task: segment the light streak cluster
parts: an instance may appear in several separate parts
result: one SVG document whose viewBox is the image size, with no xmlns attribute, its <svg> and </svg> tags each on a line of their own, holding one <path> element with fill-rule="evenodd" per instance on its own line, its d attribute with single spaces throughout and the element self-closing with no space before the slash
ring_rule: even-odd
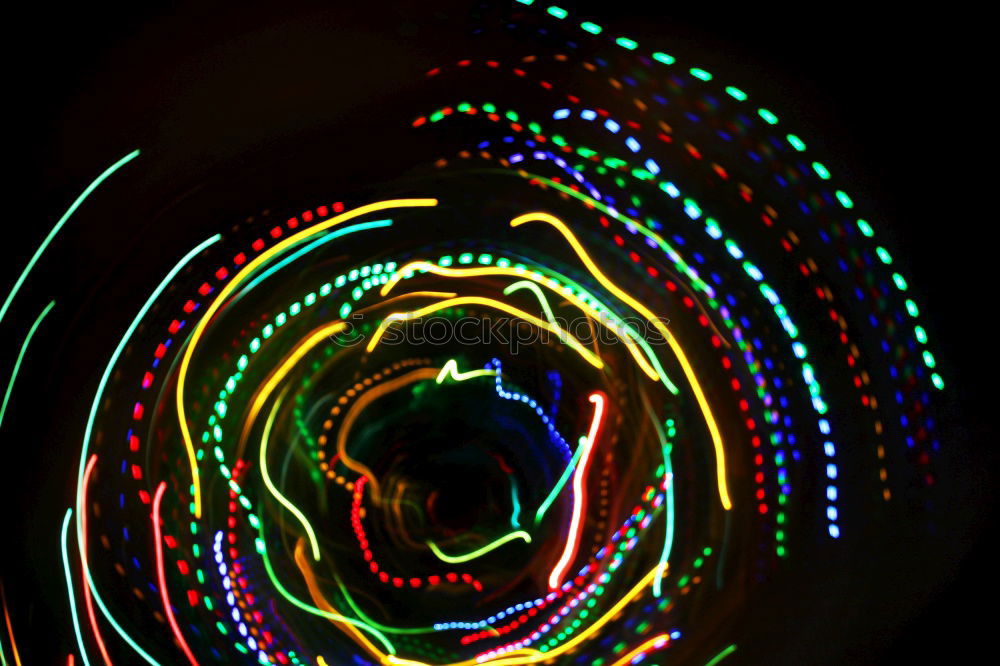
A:
<svg viewBox="0 0 1000 666">
<path fill-rule="evenodd" d="M 389 196 L 313 205 L 268 228 L 240 226 L 201 242 L 158 282 L 103 366 L 81 440 L 76 495 L 60 533 L 76 659 L 82 663 L 573 664 L 718 663 L 739 648 L 704 621 L 706 607 L 724 605 L 733 616 L 745 612 L 728 587 L 763 585 L 799 550 L 841 547 L 870 516 L 849 515 L 844 495 L 875 492 L 879 503 L 920 502 L 934 482 L 933 392 L 945 388 L 906 280 L 840 180 L 776 116 L 741 89 L 556 6 L 523 0 L 511 4 L 511 30 L 546 30 L 541 52 L 510 61 L 471 57 L 424 73 L 441 104 L 414 111 L 409 133 L 431 133 L 449 153 L 413 156 L 418 176 Z M 485 77 L 496 97 L 470 100 L 462 92 Z M 17 364 L 51 308 L 48 304 L 27 331 Z M 41 247 L 4 303 L 1 319 L 45 246 Z M 15 384 L 11 377 L 0 413 L 0 424 Z M 44 241 L 47 246 L 82 198 Z"/>
</svg>

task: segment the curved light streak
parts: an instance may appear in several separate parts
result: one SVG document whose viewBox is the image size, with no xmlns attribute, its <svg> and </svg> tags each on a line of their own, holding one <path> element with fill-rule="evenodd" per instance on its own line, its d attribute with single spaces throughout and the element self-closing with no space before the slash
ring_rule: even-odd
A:
<svg viewBox="0 0 1000 666">
<path fill-rule="evenodd" d="M 36 318 L 29 330 L 21 346 L 19 353 L 12 371 L 0 410 L 0 426 L 2 426 L 4 417 L 20 367 L 29 345 L 36 331 L 43 320 L 55 305 L 54 299 L 46 306 Z"/>
<path fill-rule="evenodd" d="M 716 459 L 716 474 L 719 494 L 723 509 L 732 510 L 732 503 L 729 493 L 725 465 L 725 451 L 720 432 L 707 400 L 690 363 L 676 339 L 650 310 L 616 285 L 597 266 L 569 228 L 559 219 L 547 213 L 537 212 L 519 216 L 511 220 L 511 226 L 516 227 L 528 222 L 541 221 L 553 226 L 567 241 L 593 277 L 606 288 L 641 314 L 657 328 L 667 341 L 675 355 L 690 385 L 710 433 L 715 451 Z"/>
<path fill-rule="evenodd" d="M 194 490 L 194 514 L 197 519 L 201 517 L 202 505 L 201 488 L 197 457 L 186 416 L 184 404 L 184 390 L 188 368 L 196 348 L 208 324 L 225 302 L 229 295 L 251 274 L 259 267 L 276 255 L 302 240 L 341 223 L 372 212 L 394 208 L 437 206 L 437 199 L 398 199 L 369 204 L 341 214 L 317 224 L 290 237 L 264 252 L 249 263 L 226 284 L 205 311 L 192 333 L 180 363 L 176 391 L 176 406 L 180 431 L 188 457 Z"/>
<path fill-rule="evenodd" d="M 445 553 L 432 541 L 426 541 L 427 545 L 437 558 L 445 562 L 450 563 L 464 563 L 480 557 L 509 542 L 520 539 L 530 544 L 532 540 L 530 534 L 522 530 L 518 530 L 503 536 L 471 552 L 461 555 L 449 555 Z"/>
<path fill-rule="evenodd" d="M 70 206 L 53 227 L 39 246 L 18 278 L 0 307 L 0 322 L 2 322 L 12 302 L 33 268 L 52 241 L 72 215 L 97 187 L 123 166 L 140 155 L 138 148 L 126 155 L 113 164 L 92 181 Z"/>
</svg>

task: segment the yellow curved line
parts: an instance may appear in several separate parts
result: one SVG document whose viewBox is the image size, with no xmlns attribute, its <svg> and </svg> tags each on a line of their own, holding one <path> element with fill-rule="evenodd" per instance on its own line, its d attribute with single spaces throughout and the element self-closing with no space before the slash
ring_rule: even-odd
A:
<svg viewBox="0 0 1000 666">
<path fill-rule="evenodd" d="M 510 652 L 497 659 L 478 661 L 474 659 L 451 663 L 444 666 L 473 666 L 477 664 L 489 664 L 493 666 L 514 666 L 549 661 L 558 656 L 573 649 L 615 618 L 627 604 L 634 600 L 652 581 L 657 572 L 658 567 L 654 567 L 603 615 L 585 629 L 566 642 L 544 653 L 529 648 Z M 381 663 L 397 666 L 430 666 L 423 662 L 407 660 L 392 656 L 386 656 Z"/>
<path fill-rule="evenodd" d="M 295 516 L 304 527 L 310 542 L 314 560 L 320 561 L 320 552 L 317 538 L 313 529 L 305 515 L 289 500 L 281 493 L 271 480 L 267 466 L 266 453 L 272 426 L 279 407 L 281 403 L 281 397 L 274 404 L 266 421 L 260 447 L 259 456 L 260 472 L 265 485 L 279 503 Z"/>
<path fill-rule="evenodd" d="M 489 664 L 493 666 L 516 666 L 547 661 L 573 649 L 598 631 L 617 616 L 621 610 L 642 593 L 658 574 L 658 566 L 649 570 L 638 583 L 634 586 L 603 615 L 594 622 L 565 643 L 545 653 L 529 648 L 509 652 L 499 658 L 482 661 L 471 659 L 450 663 L 442 666 L 476 666 L 480 664 Z M 402 666 L 431 666 L 425 662 L 405 659 L 386 654 L 378 650 L 360 631 L 349 624 L 337 622 L 331 618 L 338 626 L 359 639 L 365 649 L 383 665 Z M 296 545 L 295 560 L 305 578 L 308 589 L 318 607 L 329 613 L 338 614 L 323 596 L 316 583 L 314 574 L 303 553 L 303 541 L 300 537 Z"/>
<path fill-rule="evenodd" d="M 649 309 L 615 284 L 601 271 L 569 228 L 560 220 L 554 216 L 543 212 L 534 212 L 519 216 L 511 220 L 511 227 L 517 227 L 527 222 L 538 221 L 547 223 L 559 231 L 591 274 L 609 291 L 647 318 L 665 338 L 678 360 L 695 396 L 711 435 L 716 456 L 717 483 L 721 502 L 724 509 L 730 510 L 732 506 L 726 479 L 725 454 L 722 438 L 704 393 L 690 364 L 680 345 Z"/>
<path fill-rule="evenodd" d="M 522 530 L 519 530 L 503 536 L 488 544 L 469 553 L 456 556 L 447 555 L 432 541 L 426 541 L 427 545 L 438 558 L 445 562 L 454 564 L 466 562 L 484 555 L 509 542 L 519 538 L 530 544 L 532 540 L 528 533 Z"/>
<path fill-rule="evenodd" d="M 596 320 L 622 340 L 635 360 L 647 377 L 655 381 L 663 380 L 640 351 L 632 338 L 615 326 L 590 305 L 573 294 L 555 290 L 544 278 L 530 273 L 520 272 L 514 269 L 500 267 L 460 269 L 445 268 L 425 261 L 413 261 L 400 268 L 381 289 L 381 295 L 385 296 L 402 278 L 403 274 L 408 270 L 421 270 L 447 277 L 471 277 L 483 275 L 499 275 L 522 278 L 548 287 Z"/>
<path fill-rule="evenodd" d="M 238 450 L 241 452 L 259 413 L 275 388 L 301 359 L 319 343 L 340 332 L 347 326 L 345 322 L 339 320 L 331 323 L 322 325 L 305 336 L 281 363 L 278 367 L 274 369 L 257 391 L 251 403 L 247 417 L 244 421 L 240 437 Z"/>
<path fill-rule="evenodd" d="M 248 411 L 247 417 L 244 421 L 240 440 L 241 448 L 254 424 L 258 415 L 273 391 L 295 365 L 312 349 L 322 341 L 344 329 L 346 325 L 342 320 L 319 326 L 299 342 L 292 351 L 270 375 L 258 391 Z M 277 401 L 266 422 L 260 448 L 260 472 L 266 486 L 281 504 L 298 518 L 305 528 L 310 540 L 314 559 L 320 560 L 320 552 L 315 534 L 305 515 L 279 492 L 270 479 L 266 463 L 266 448 L 278 404 Z"/>
<path fill-rule="evenodd" d="M 398 321 L 407 321 L 414 318 L 418 318 L 445 308 L 462 305 L 480 305 L 497 309 L 527 321 L 554 334 L 562 341 L 579 354 L 589 363 L 597 369 L 603 369 L 604 365 L 602 360 L 580 344 L 578 340 L 559 327 L 555 326 L 524 311 L 497 300 L 483 297 L 459 297 L 441 301 L 407 313 L 393 313 L 384 319 L 368 344 L 366 349 L 369 353 L 375 348 L 389 326 Z"/>
<path fill-rule="evenodd" d="M 547 319 L 550 323 L 555 324 L 555 318 L 547 299 L 536 283 L 526 279 L 511 284 L 504 288 L 503 294 L 508 295 L 520 289 L 527 289 L 533 293 L 539 302 Z"/>
<path fill-rule="evenodd" d="M 326 612 L 338 616 L 342 615 L 327 600 L 317 584 L 315 575 L 304 555 L 303 541 L 300 537 L 297 542 L 294 553 L 294 559 L 304 578 L 311 597 L 318 608 Z M 340 621 L 330 616 L 328 619 L 343 631 L 351 636 L 373 657 L 384 663 L 388 655 L 382 652 L 357 628 L 353 624 Z"/>
<path fill-rule="evenodd" d="M 442 368 L 435 380 L 436 384 L 441 384 L 449 376 L 457 382 L 483 376 L 496 376 L 498 371 L 485 369 L 480 369 L 463 372 L 458 371 L 458 365 L 456 359 L 449 359 Z"/>
<path fill-rule="evenodd" d="M 188 369 L 195 350 L 208 324 L 226 300 L 246 277 L 272 257 L 302 240 L 341 223 L 368 213 L 392 208 L 409 207 L 431 207 L 437 205 L 437 200 L 428 198 L 390 200 L 368 204 L 326 220 L 289 237 L 252 260 L 223 287 L 213 302 L 206 310 L 193 330 L 180 364 L 176 392 L 176 406 L 179 426 L 191 469 L 194 500 L 194 516 L 200 519 L 202 511 L 202 502 L 198 464 L 193 442 L 187 422 L 184 404 L 184 391 Z"/>
</svg>

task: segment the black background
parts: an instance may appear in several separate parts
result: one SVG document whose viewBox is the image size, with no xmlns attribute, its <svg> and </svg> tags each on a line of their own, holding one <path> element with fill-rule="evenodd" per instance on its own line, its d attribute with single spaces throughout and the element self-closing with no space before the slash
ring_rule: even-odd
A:
<svg viewBox="0 0 1000 666">
<path fill-rule="evenodd" d="M 998 586 L 989 543 L 995 521 L 996 436 L 992 421 L 997 366 L 994 349 L 996 239 L 995 168 L 990 163 L 995 124 L 995 87 L 985 15 L 956 4 L 936 5 L 933 13 L 864 3 L 804 4 L 747 3 L 727 9 L 714 4 L 620 2 L 559 3 L 585 17 L 639 38 L 655 36 L 680 56 L 746 85 L 825 155 L 832 172 L 845 175 L 898 256 L 932 322 L 929 328 L 965 437 L 957 445 L 973 469 L 976 486 L 961 540 L 969 555 L 927 575 L 937 583 L 896 634 L 873 646 L 870 663 L 958 663 L 987 653 Z M 11 285 L 47 230 L 97 171 L 137 146 L 176 142 L 150 176 L 165 182 L 178 163 L 201 172 L 189 178 L 216 177 L 256 145 L 298 141 L 335 115 L 346 84 L 354 95 L 377 94 L 382 69 L 411 47 L 415 58 L 434 60 L 435 29 L 416 19 L 444 11 L 461 19 L 463 2 L 432 3 L 239 3 L 33 4 L 5 16 L 5 163 L 5 218 L 0 224 L 0 282 Z M 29 550 L 18 543 L 36 533 L 17 528 L 30 522 L 36 507 L 29 487 L 40 483 L 38 471 L 7 480 L 9 470 L 38 468 L 43 442 L 12 441 L 3 435 L 4 505 L 17 514 L 5 536 L 3 576 L 16 627 L 29 623 L 21 610 L 34 593 L 16 580 Z M 67 278 L 52 263 L 70 271 L 95 261 L 110 261 L 122 247 L 114 236 L 81 233 L 71 221 L 32 280 L 53 283 Z M 331 42 L 350 43 L 366 51 L 345 82 L 328 72 L 338 52 Z M 28 285 L 3 325 L 33 317 L 35 287 Z M 216 229 L 206 228 L 162 250 L 169 258 Z M 126 241 L 132 247 L 168 241 L 150 226 L 138 228 L 149 237 Z M 3 331 L 5 363 L 13 361 L 19 334 Z M 164 202 L 182 193 L 154 188 Z"/>
</svg>

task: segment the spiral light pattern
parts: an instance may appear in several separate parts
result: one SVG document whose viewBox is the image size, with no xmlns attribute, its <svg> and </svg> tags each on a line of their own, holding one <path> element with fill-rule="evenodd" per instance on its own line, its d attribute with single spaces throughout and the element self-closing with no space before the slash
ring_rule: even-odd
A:
<svg viewBox="0 0 1000 666">
<path fill-rule="evenodd" d="M 363 196 L 333 191 L 328 202 L 287 202 L 281 224 L 237 226 L 204 240 L 150 287 L 148 300 L 100 365 L 80 451 L 76 502 L 62 523 L 63 555 L 78 654 L 85 663 L 110 663 L 121 653 L 132 663 L 504 664 L 557 663 L 616 665 L 675 659 L 717 663 L 739 648 L 706 618 L 747 612 L 742 602 L 798 553 L 850 540 L 854 517 L 844 511 L 844 496 L 864 493 L 881 503 L 918 502 L 934 483 L 933 395 L 945 387 L 908 285 L 876 231 L 837 178 L 773 112 L 716 76 L 553 6 L 519 0 L 510 19 L 567 35 L 564 45 L 509 61 L 471 56 L 422 73 L 439 104 L 413 110 L 410 132 L 424 145 L 465 145 L 457 152 L 412 155 L 414 178 L 374 187 Z M 496 94 L 488 99 L 464 98 L 463 84 L 488 79 Z"/>
</svg>

